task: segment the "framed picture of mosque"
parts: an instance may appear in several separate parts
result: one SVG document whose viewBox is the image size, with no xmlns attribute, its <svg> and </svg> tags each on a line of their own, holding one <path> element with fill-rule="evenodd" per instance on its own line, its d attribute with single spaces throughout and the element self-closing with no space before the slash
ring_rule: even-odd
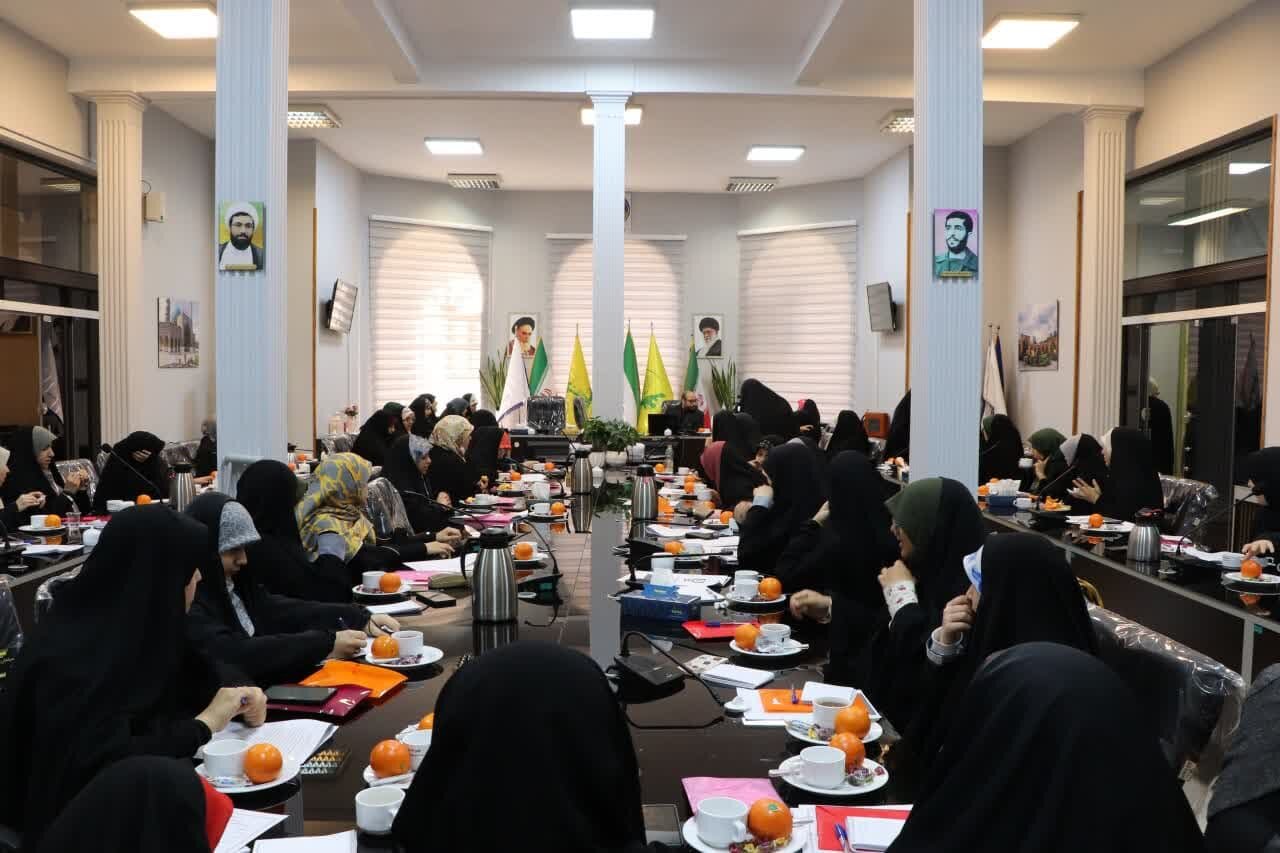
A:
<svg viewBox="0 0 1280 853">
<path fill-rule="evenodd" d="M 1025 305 L 1018 313 L 1018 353 L 1017 362 L 1019 371 L 1057 371 L 1059 366 L 1059 302 L 1052 302 Z"/>
<path fill-rule="evenodd" d="M 195 368 L 200 366 L 198 320 L 199 302 L 162 297 L 157 300 L 158 306 L 157 344 L 158 368 Z"/>
</svg>

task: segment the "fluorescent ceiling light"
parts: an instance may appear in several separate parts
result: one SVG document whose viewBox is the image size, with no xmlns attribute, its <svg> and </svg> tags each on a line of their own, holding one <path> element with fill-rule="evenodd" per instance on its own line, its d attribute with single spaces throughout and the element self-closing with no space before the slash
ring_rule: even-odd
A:
<svg viewBox="0 0 1280 853">
<path fill-rule="evenodd" d="M 161 36 L 167 39 L 212 39 L 218 36 L 218 20 L 211 2 L 186 2 L 174 3 L 150 2 L 130 4 L 127 10 L 137 19 Z"/>
<path fill-rule="evenodd" d="M 1170 221 L 1167 225 L 1181 227 L 1188 226 L 1211 220 L 1228 216 L 1247 211 L 1249 207 L 1233 206 L 1228 206 L 1206 211 L 1195 211 L 1181 218 Z"/>
<path fill-rule="evenodd" d="M 341 122 L 334 112 L 324 105 L 300 105 L 290 105 L 288 109 L 288 127 L 296 129 L 332 129 L 341 127 Z"/>
<path fill-rule="evenodd" d="M 747 161 L 782 162 L 796 161 L 805 153 L 805 146 L 754 145 L 750 147 L 747 156 Z"/>
<path fill-rule="evenodd" d="M 1043 50 L 1051 47 L 1080 24 L 1079 15 L 999 15 L 987 31 L 982 40 L 982 48 L 989 49 Z"/>
<path fill-rule="evenodd" d="M 434 138 L 427 138 L 423 141 L 431 154 L 439 156 L 477 156 L 484 154 L 483 147 L 478 139 Z"/>
<path fill-rule="evenodd" d="M 50 193 L 61 193 L 74 194 L 81 192 L 81 182 L 77 179 L 66 177 L 44 177 L 40 182 L 42 191 Z"/>
<path fill-rule="evenodd" d="M 778 183 L 778 177 L 729 177 L 725 190 L 731 193 L 751 193 L 772 191 Z"/>
<path fill-rule="evenodd" d="M 499 175 L 494 173 L 448 173 L 446 180 L 450 186 L 460 189 L 485 190 L 497 190 L 501 188 L 501 180 Z"/>
<path fill-rule="evenodd" d="M 1138 203 L 1142 206 L 1161 206 L 1184 201 L 1182 196 L 1148 196 L 1140 199 Z"/>
<path fill-rule="evenodd" d="M 639 7 L 632 5 L 611 5 L 603 3 L 597 6 L 574 8 L 570 10 L 572 31 L 575 39 L 588 40 L 614 39 L 619 40 L 640 40 L 652 38 L 655 14 L 654 7 Z"/>
<path fill-rule="evenodd" d="M 627 106 L 624 111 L 624 124 L 628 126 L 635 126 L 641 124 L 643 113 L 643 108 L 639 106 Z M 595 122 L 595 113 L 593 107 L 583 107 L 580 113 L 581 123 L 585 126 L 594 126 Z"/>
<path fill-rule="evenodd" d="M 885 133 L 913 133 L 915 128 L 915 119 L 913 111 L 908 109 L 890 111 L 880 122 L 880 132 Z"/>
<path fill-rule="evenodd" d="M 1246 175 L 1268 168 L 1271 164 L 1264 162 L 1229 162 L 1229 175 Z"/>
</svg>

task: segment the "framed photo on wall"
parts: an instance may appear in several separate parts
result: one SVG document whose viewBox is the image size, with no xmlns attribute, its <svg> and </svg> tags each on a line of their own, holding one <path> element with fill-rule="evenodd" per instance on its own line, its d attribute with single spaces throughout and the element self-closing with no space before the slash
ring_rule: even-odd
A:
<svg viewBox="0 0 1280 853">
<path fill-rule="evenodd" d="M 157 300 L 157 366 L 161 368 L 195 368 L 200 366 L 198 322 L 199 302 L 162 297 Z"/>
<path fill-rule="evenodd" d="M 1057 371 L 1059 363 L 1059 302 L 1052 302 L 1026 305 L 1018 313 L 1018 371 Z"/>
<path fill-rule="evenodd" d="M 710 314 L 693 314 L 693 332 L 698 358 L 716 359 L 723 358 L 724 340 L 724 315 Z"/>
<path fill-rule="evenodd" d="M 934 211 L 934 236 L 933 243 L 934 265 L 934 277 L 941 279 L 959 279 L 976 278 L 979 274 L 978 211 L 970 209 L 941 208 Z"/>
<path fill-rule="evenodd" d="M 507 349 L 508 357 L 518 350 L 525 359 L 533 359 L 536 353 L 540 318 L 538 312 L 519 312 L 509 314 L 509 339 Z"/>
<path fill-rule="evenodd" d="M 224 201 L 219 206 L 217 243 L 216 252 L 218 271 L 261 272 L 265 267 L 265 206 L 264 202 Z"/>
</svg>

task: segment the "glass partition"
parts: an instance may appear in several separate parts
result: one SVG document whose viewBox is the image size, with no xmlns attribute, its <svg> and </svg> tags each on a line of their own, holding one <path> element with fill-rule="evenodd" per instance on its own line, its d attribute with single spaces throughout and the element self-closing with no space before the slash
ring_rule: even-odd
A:
<svg viewBox="0 0 1280 853">
<path fill-rule="evenodd" d="M 0 147 L 0 256 L 51 267 L 90 273 L 96 272 L 96 186 L 92 179 L 59 170 Z"/>
</svg>

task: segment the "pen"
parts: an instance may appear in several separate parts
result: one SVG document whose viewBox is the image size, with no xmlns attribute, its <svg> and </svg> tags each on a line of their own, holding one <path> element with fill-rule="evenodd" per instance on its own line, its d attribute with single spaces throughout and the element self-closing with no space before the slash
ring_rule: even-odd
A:
<svg viewBox="0 0 1280 853">
<path fill-rule="evenodd" d="M 838 823 L 834 825 L 834 831 L 841 845 L 841 849 L 846 853 L 851 853 L 851 849 L 846 831 L 844 827 Z"/>
<path fill-rule="evenodd" d="M 799 695 L 798 695 L 795 687 L 793 686 L 790 691 L 790 697 L 792 705 L 799 705 Z"/>
</svg>

